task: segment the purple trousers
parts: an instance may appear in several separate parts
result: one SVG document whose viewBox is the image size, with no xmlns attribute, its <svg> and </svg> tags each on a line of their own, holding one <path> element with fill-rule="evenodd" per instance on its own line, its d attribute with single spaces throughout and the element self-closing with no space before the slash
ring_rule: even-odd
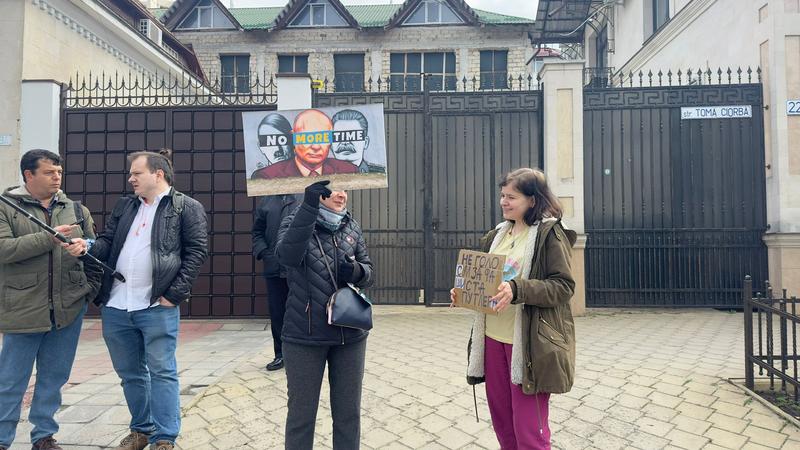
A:
<svg viewBox="0 0 800 450">
<path fill-rule="evenodd" d="M 551 433 L 548 425 L 549 393 L 541 393 L 534 395 L 525 395 L 520 386 L 511 382 L 512 345 L 502 343 L 486 336 L 485 343 L 485 373 L 488 404 L 492 420 L 492 424 L 502 450 L 549 450 Z"/>
</svg>

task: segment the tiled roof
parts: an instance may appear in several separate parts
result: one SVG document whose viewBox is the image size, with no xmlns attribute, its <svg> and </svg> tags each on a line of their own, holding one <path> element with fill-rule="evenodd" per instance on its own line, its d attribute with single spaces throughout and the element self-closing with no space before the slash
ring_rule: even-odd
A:
<svg viewBox="0 0 800 450">
<path fill-rule="evenodd" d="M 345 5 L 347 9 L 363 28 L 385 27 L 400 5 Z M 279 7 L 258 7 L 254 8 L 229 8 L 230 13 L 237 19 L 244 29 L 268 29 L 272 27 L 276 18 L 283 8 Z M 534 20 L 525 18 L 506 15 L 474 9 L 481 23 L 494 25 L 511 24 L 533 24 Z M 167 12 L 166 8 L 150 9 L 158 20 Z"/>
<path fill-rule="evenodd" d="M 283 9 L 282 7 L 255 7 L 253 8 L 234 8 L 229 10 L 233 16 L 237 19 L 244 29 L 268 29 L 272 27 L 276 18 Z"/>
</svg>

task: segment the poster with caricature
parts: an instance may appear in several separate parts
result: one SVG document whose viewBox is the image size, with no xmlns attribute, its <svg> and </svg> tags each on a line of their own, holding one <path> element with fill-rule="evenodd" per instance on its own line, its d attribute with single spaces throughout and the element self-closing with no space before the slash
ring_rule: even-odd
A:
<svg viewBox="0 0 800 450">
<path fill-rule="evenodd" d="M 347 190 L 381 188 L 388 188 L 383 104 L 296 110 L 285 110 L 242 113 L 248 196 L 272 195 L 303 192 L 306 186 L 312 182 L 309 178 L 330 180 L 336 189 Z"/>
</svg>

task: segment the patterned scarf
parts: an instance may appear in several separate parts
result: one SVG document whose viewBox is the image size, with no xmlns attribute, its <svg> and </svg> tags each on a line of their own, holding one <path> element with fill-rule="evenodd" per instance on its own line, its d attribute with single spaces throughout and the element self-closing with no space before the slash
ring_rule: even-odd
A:
<svg viewBox="0 0 800 450">
<path fill-rule="evenodd" d="M 333 232 L 339 229 L 342 221 L 347 214 L 347 210 L 345 209 L 340 212 L 334 211 L 320 204 L 319 213 L 317 219 L 317 223 L 321 226 Z"/>
</svg>

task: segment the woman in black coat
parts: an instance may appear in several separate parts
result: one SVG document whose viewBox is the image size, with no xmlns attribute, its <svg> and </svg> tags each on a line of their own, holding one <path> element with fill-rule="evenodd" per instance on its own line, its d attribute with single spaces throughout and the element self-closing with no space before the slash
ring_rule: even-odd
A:
<svg viewBox="0 0 800 450">
<path fill-rule="evenodd" d="M 347 192 L 327 189 L 328 181 L 321 181 L 306 187 L 303 204 L 282 222 L 278 237 L 277 252 L 280 263 L 287 268 L 289 294 L 282 333 L 283 353 L 288 385 L 288 411 L 285 435 L 285 449 L 290 450 L 312 450 L 315 425 L 323 374 L 327 362 L 329 374 L 331 411 L 333 418 L 333 446 L 335 450 L 358 449 L 360 437 L 360 409 L 367 331 L 328 325 L 326 306 L 328 299 L 338 288 L 350 283 L 362 289 L 373 285 L 373 266 L 368 255 L 360 226 L 346 210 Z M 326 266 L 326 259 L 336 280 L 333 280 Z"/>
</svg>

